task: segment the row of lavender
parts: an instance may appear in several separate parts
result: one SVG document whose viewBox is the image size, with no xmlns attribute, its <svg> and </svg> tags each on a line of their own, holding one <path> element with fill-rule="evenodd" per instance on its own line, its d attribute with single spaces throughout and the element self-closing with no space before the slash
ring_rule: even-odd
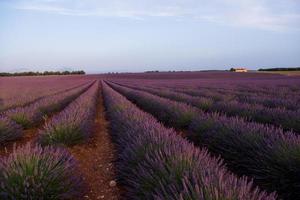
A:
<svg viewBox="0 0 300 200">
<path fill-rule="evenodd" d="M 28 144 L 24 147 L 17 149 L 9 156 L 0 160 L 0 199 L 73 199 L 81 196 L 85 191 L 85 186 L 84 181 L 79 171 L 77 161 L 61 146 L 68 145 L 73 145 L 83 141 L 90 136 L 93 119 L 95 114 L 97 99 L 99 92 L 99 83 L 97 80 L 90 88 L 71 103 L 61 112 L 53 117 L 39 132 L 38 144 Z"/>
<path fill-rule="evenodd" d="M 294 199 L 300 196 L 300 190 L 299 186 L 300 180 L 300 138 L 293 133 L 289 132 L 283 132 L 281 129 L 269 127 L 264 125 L 251 122 L 247 122 L 238 118 L 227 117 L 223 115 L 215 114 L 208 114 L 186 104 L 166 99 L 141 91 L 135 90 L 111 83 L 112 87 L 145 110 L 152 114 L 167 125 L 182 129 L 187 129 L 187 136 L 189 140 L 202 147 L 207 147 L 209 151 L 218 156 L 219 155 L 224 159 L 229 169 L 238 175 L 245 175 L 253 178 L 255 183 L 268 191 L 272 191 L 276 190 L 281 197 L 287 199 Z"/>
<path fill-rule="evenodd" d="M 168 129 L 156 121 L 154 117 L 140 110 L 122 96 L 104 84 L 103 89 L 105 103 L 111 123 L 112 132 L 118 148 L 119 153 L 118 168 L 121 180 L 126 188 L 128 199 L 237 199 L 244 200 L 275 199 L 274 194 L 270 195 L 260 191 L 244 178 L 239 179 L 227 171 L 223 166 L 221 160 L 210 156 L 205 149 L 200 150 L 185 140 L 175 134 L 174 129 Z"/>
<path fill-rule="evenodd" d="M 212 79 L 185 79 L 163 80 L 154 80 L 156 81 L 144 80 L 141 81 L 137 80 L 125 80 L 134 83 L 139 81 L 149 86 L 160 86 L 181 88 L 188 89 L 188 88 L 201 89 L 217 90 L 217 91 L 226 93 L 230 92 L 247 93 L 254 93 L 259 95 L 263 95 L 271 97 L 275 97 L 284 98 L 295 96 L 295 98 L 300 91 L 300 79 L 296 77 L 292 77 L 276 78 L 268 79 L 266 76 L 264 79 L 248 78 L 238 78 L 230 79 L 226 78 Z"/>
<path fill-rule="evenodd" d="M 2 112 L 9 109 L 14 108 L 18 106 L 24 106 L 34 102 L 35 101 L 46 96 L 53 95 L 58 92 L 62 92 L 70 88 L 74 88 L 74 86 L 78 86 L 88 82 L 89 78 L 77 76 L 63 77 L 52 76 L 48 77 L 0 77 L 0 111 Z"/>
<path fill-rule="evenodd" d="M 299 83 L 299 78 L 295 77 L 288 77 L 284 79 L 274 79 L 257 81 L 256 79 L 250 80 L 246 80 L 237 81 L 227 84 L 226 81 L 222 82 L 221 84 L 217 83 L 218 84 L 212 84 L 212 85 L 207 83 L 205 84 L 198 85 L 198 88 L 203 89 L 203 88 L 229 92 L 236 91 L 240 93 L 255 93 L 260 95 L 264 95 L 272 97 L 276 97 L 276 96 L 280 98 L 290 97 L 293 95 L 299 94 L 300 90 Z"/>
<path fill-rule="evenodd" d="M 24 107 L 20 107 L 8 110 L 9 111 L 4 112 L 4 115 L 10 118 L 19 124 L 26 128 L 32 127 L 33 125 L 38 123 L 42 121 L 44 116 L 54 112 L 56 112 L 60 110 L 66 106 L 66 105 L 85 91 L 90 87 L 92 83 L 89 83 L 74 89 L 66 91 L 50 96 L 41 99 L 29 105 Z"/>
<path fill-rule="evenodd" d="M 1 111 L 0 114 L 4 114 L 10 111 L 31 105 L 35 103 L 46 99 L 53 96 L 62 94 L 85 86 L 91 83 L 90 81 L 87 81 L 83 83 L 78 85 L 66 88 L 64 87 L 66 86 L 62 86 L 62 88 L 52 88 L 53 91 L 46 93 L 42 93 L 43 96 L 36 96 L 36 88 L 34 88 L 31 90 L 33 95 L 31 95 L 31 101 L 27 101 L 21 98 L 18 100 L 19 102 L 18 104 L 14 104 L 14 105 L 6 109 Z"/>
<path fill-rule="evenodd" d="M 80 196 L 84 190 L 83 180 L 78 169 L 78 162 L 72 157 L 68 151 L 61 147 L 57 147 L 49 146 L 44 148 L 38 145 L 28 143 L 28 144 L 23 147 L 15 149 L 13 153 L 6 158 L 0 158 L 0 199 L 7 200 L 18 199 L 22 200 L 33 199 L 74 199 L 74 197 Z"/>
<path fill-rule="evenodd" d="M 43 145 L 55 144 L 72 145 L 76 144 L 86 139 L 90 136 L 94 117 L 95 117 L 97 99 L 99 92 L 99 82 L 97 81 L 92 87 L 74 101 L 69 105 L 61 112 L 53 117 L 50 121 L 45 124 L 42 130 L 40 130 L 39 135 L 40 135 L 39 142 Z"/>
<path fill-rule="evenodd" d="M 146 91 L 156 95 L 178 101 L 184 102 L 196 107 L 204 111 L 209 112 L 217 112 L 226 114 L 228 116 L 236 116 L 241 117 L 249 121 L 254 121 L 259 123 L 270 124 L 280 127 L 286 130 L 292 130 L 296 132 L 300 133 L 300 110 L 293 111 L 282 108 L 268 108 L 261 105 L 255 104 L 249 104 L 241 103 L 237 101 L 215 101 L 211 98 L 204 97 L 200 96 L 195 96 L 196 92 L 191 93 L 187 91 L 183 91 L 177 92 L 167 89 L 155 89 L 147 87 L 136 87 L 129 86 L 135 89 Z"/>
<path fill-rule="evenodd" d="M 247 104 L 254 104 L 259 105 L 270 108 L 283 108 L 289 110 L 299 110 L 300 108 L 299 103 L 300 103 L 299 99 L 294 98 L 290 97 L 281 98 L 274 96 L 259 94 L 255 92 L 239 92 L 232 90 L 223 91 L 218 89 L 219 90 L 215 90 L 206 88 L 201 88 L 197 89 L 193 88 L 173 88 L 173 86 L 168 87 L 174 91 L 175 91 L 188 94 L 194 96 L 199 96 L 209 98 L 215 101 L 236 101 L 240 103 Z M 296 98 L 297 94 L 295 94 Z"/>
<path fill-rule="evenodd" d="M 22 107 L 18 107 L 14 109 L 11 109 L 1 114 L 0 119 L 0 143 L 7 141 L 14 140 L 22 136 L 22 128 L 28 128 L 33 126 L 41 122 L 47 115 L 60 110 L 86 90 L 91 86 L 91 83 L 88 83 L 70 90 L 50 96 L 43 98 L 27 106 Z"/>
<path fill-rule="evenodd" d="M 238 80 L 231 82 L 228 80 L 222 82 L 222 80 L 208 80 L 204 81 L 200 79 L 201 80 L 184 80 L 168 81 L 164 80 L 158 81 L 147 81 L 143 80 L 142 84 L 146 86 L 151 86 L 157 88 L 164 87 L 172 89 L 177 89 L 181 91 L 186 91 L 197 96 L 201 96 L 211 98 L 214 100 L 234 100 L 238 101 L 242 103 L 259 104 L 268 107 L 275 108 L 280 107 L 285 108 L 291 110 L 296 110 L 300 109 L 299 102 L 300 104 L 300 82 L 298 79 L 294 80 L 267 80 L 262 81 L 252 80 Z M 131 83 L 135 83 L 132 80 Z M 127 80 L 129 83 L 131 82 Z"/>
</svg>

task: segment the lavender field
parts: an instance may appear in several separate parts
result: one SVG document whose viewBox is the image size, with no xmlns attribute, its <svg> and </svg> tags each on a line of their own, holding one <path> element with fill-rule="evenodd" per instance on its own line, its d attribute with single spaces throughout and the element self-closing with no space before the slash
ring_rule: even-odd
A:
<svg viewBox="0 0 300 200">
<path fill-rule="evenodd" d="M 166 72 L 162 73 L 127 73 L 71 76 L 59 77 L 55 76 L 35 77 L 0 77 L 0 199 L 103 199 L 214 200 L 273 200 L 277 199 L 294 200 L 300 199 L 300 76 L 289 76 L 265 73 L 203 72 Z"/>
</svg>

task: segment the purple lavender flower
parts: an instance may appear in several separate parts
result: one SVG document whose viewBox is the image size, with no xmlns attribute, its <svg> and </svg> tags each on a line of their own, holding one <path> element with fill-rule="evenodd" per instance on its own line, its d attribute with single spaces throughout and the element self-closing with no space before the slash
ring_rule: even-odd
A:
<svg viewBox="0 0 300 200">
<path fill-rule="evenodd" d="M 204 111 L 211 112 L 218 112 L 223 113 L 229 116 L 237 116 L 242 117 L 246 120 L 253 121 L 260 123 L 269 124 L 284 128 L 286 130 L 293 130 L 296 132 L 300 132 L 300 110 L 288 110 L 283 107 L 278 107 L 272 108 L 257 104 L 252 104 L 240 102 L 236 100 L 230 100 L 230 97 L 222 99 L 222 101 L 218 100 L 219 101 L 213 100 L 216 96 L 203 95 L 203 92 L 195 92 L 194 90 L 192 94 L 196 94 L 196 96 L 193 96 L 186 94 L 191 92 L 181 91 L 175 92 L 168 89 L 160 88 L 156 89 L 144 87 L 128 86 L 132 88 L 148 92 L 169 99 L 178 101 L 183 102 L 196 107 Z M 296 106 L 299 103 L 295 103 Z"/>
<path fill-rule="evenodd" d="M 0 111 L 2 115 L 3 113 L 1 112 L 11 109 L 22 106 L 26 106 L 39 100 L 47 97 L 61 93 L 62 94 L 68 91 L 82 86 L 90 80 L 80 78 L 75 76 L 69 77 L 56 77 L 45 77 L 41 78 L 33 77 L 11 77 L 1 78 L 0 83 L 1 98 L 0 101 Z"/>
<path fill-rule="evenodd" d="M 72 199 L 81 195 L 83 191 L 83 182 L 79 172 L 77 163 L 71 155 L 65 150 L 61 148 L 47 147 L 43 148 L 39 146 L 28 143 L 28 144 L 20 148 L 15 148 L 13 153 L 6 158 L 3 158 L 0 163 L 0 199 Z"/>
<path fill-rule="evenodd" d="M 49 122 L 44 125 L 43 129 L 39 131 L 40 134 L 39 141 L 42 145 L 55 144 L 74 145 L 89 137 L 91 130 L 92 125 L 95 114 L 97 99 L 99 91 L 99 84 L 97 81 L 93 86 L 80 96 L 57 115 L 54 116 Z"/>
<path fill-rule="evenodd" d="M 283 197 L 292 199 L 300 195 L 299 193 L 300 189 L 298 184 L 300 181 L 299 177 L 300 171 L 300 137 L 291 132 L 283 132 L 281 129 L 252 122 L 248 122 L 241 119 L 218 114 L 211 114 L 202 112 L 199 110 L 193 110 L 186 104 L 159 97 L 146 92 L 132 89 L 114 84 L 110 84 L 115 89 L 120 92 L 143 109 L 149 112 L 169 126 L 178 127 L 178 117 L 175 113 L 184 113 L 189 109 L 193 117 L 188 121 L 189 129 L 186 133 L 189 140 L 202 147 L 207 147 L 210 152 L 217 156 L 221 156 L 225 161 L 230 170 L 240 176 L 246 175 L 254 179 L 254 183 L 271 192 L 275 190 Z"/>
<path fill-rule="evenodd" d="M 2 143 L 8 141 L 14 140 L 22 136 L 23 134 L 22 127 L 10 119 L 4 116 L 0 116 L 0 143 Z"/>
<path fill-rule="evenodd" d="M 254 188 L 251 182 L 244 178 L 240 179 L 231 174 L 224 168 L 220 159 L 211 157 L 205 149 L 200 150 L 185 140 L 180 137 L 171 129 L 166 128 L 150 115 L 141 111 L 123 97 L 104 84 L 103 89 L 105 103 L 111 123 L 112 134 L 118 146 L 119 155 L 118 164 L 118 170 L 120 178 L 126 189 L 128 199 L 228 199 L 251 200 L 270 200 L 276 198 L 275 194 L 269 195 L 266 193 Z"/>
<path fill-rule="evenodd" d="M 65 92 L 63 94 L 59 93 L 54 95 L 43 98 L 27 106 L 23 107 L 18 107 L 7 111 L 3 114 L 5 115 L 13 120 L 17 123 L 21 125 L 25 128 L 29 128 L 35 124 L 39 123 L 43 120 L 43 116 L 59 110 L 63 108 L 75 98 L 85 91 L 86 91 L 90 84 L 86 84 L 84 85 L 76 88 Z"/>
</svg>

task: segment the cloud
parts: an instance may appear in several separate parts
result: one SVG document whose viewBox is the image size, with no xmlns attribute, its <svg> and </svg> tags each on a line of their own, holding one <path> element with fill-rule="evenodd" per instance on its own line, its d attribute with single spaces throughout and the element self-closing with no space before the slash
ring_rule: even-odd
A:
<svg viewBox="0 0 300 200">
<path fill-rule="evenodd" d="M 282 7 L 273 2 L 266 3 L 262 3 L 254 0 L 242 0 L 233 6 L 228 10 L 220 8 L 215 12 L 211 12 L 206 15 L 196 16 L 200 19 L 208 21 L 225 25 L 249 27 L 267 30 L 278 31 L 282 31 L 294 29 L 300 30 L 300 12 L 293 12 L 291 8 L 284 12 L 282 11 Z M 234 0 L 229 1 L 233 5 Z M 298 6 L 300 9 L 300 4 Z"/>
<path fill-rule="evenodd" d="M 109 0 L 111 1 L 96 0 L 26 0 L 17 1 L 17 9 L 52 13 L 64 15 L 83 16 L 119 17 L 135 19 L 145 19 L 149 17 L 176 17 L 182 19 L 188 19 L 206 21 L 219 24 L 232 26 L 257 28 L 265 30 L 280 31 L 295 29 L 300 29 L 300 2 L 296 0 L 285 0 L 283 4 L 281 0 L 167 0 L 163 1 L 159 0 Z"/>
</svg>

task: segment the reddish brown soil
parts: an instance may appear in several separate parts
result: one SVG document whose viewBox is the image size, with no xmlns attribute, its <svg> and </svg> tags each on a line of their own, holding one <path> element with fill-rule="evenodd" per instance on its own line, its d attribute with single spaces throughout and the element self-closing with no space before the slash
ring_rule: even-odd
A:
<svg viewBox="0 0 300 200">
<path fill-rule="evenodd" d="M 4 143 L 0 148 L 0 157 L 4 156 L 8 156 L 13 150 L 14 146 L 19 147 L 24 145 L 28 142 L 33 141 L 37 138 L 38 134 L 38 128 L 36 127 L 31 129 L 25 130 L 23 130 L 23 136 L 17 140 L 16 141 L 12 141 Z"/>
<path fill-rule="evenodd" d="M 184 130 L 176 130 L 176 133 L 182 137 L 185 138 L 187 138 L 188 132 L 189 131 L 182 129 Z"/>
<path fill-rule="evenodd" d="M 37 138 L 39 129 L 42 129 L 43 125 L 49 121 L 50 121 L 53 116 L 59 113 L 60 112 L 57 112 L 53 113 L 46 118 L 45 118 L 43 122 L 34 126 L 34 127 L 29 129 L 23 130 L 23 135 L 22 137 L 17 139 L 17 140 L 6 142 L 0 146 L 0 157 L 3 156 L 7 156 L 11 153 L 13 152 L 14 146 L 16 147 L 20 147 L 25 145 L 26 143 L 30 142 L 34 142 Z"/>
<path fill-rule="evenodd" d="M 110 136 L 108 132 L 108 123 L 105 118 L 104 113 L 104 108 L 102 96 L 101 96 L 98 104 L 93 134 L 91 138 L 83 143 L 70 148 L 69 149 L 75 158 L 79 161 L 80 169 L 83 175 L 88 186 L 88 191 L 82 199 L 89 199 L 94 200 L 99 199 L 112 200 L 121 199 L 121 190 L 116 179 L 116 174 L 114 166 L 115 156 L 116 152 L 112 143 Z M 114 181 L 117 183 L 116 186 L 110 186 L 110 181 Z"/>
</svg>

